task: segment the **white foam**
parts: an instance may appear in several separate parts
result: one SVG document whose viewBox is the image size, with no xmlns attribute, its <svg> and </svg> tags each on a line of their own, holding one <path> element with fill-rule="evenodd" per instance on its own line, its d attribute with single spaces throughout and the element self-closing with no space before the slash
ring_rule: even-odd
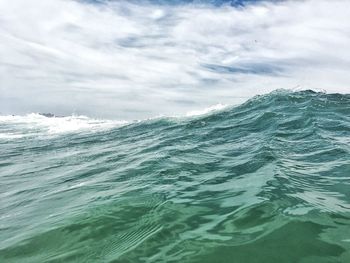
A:
<svg viewBox="0 0 350 263">
<path fill-rule="evenodd" d="M 44 133 L 52 135 L 65 133 L 85 131 L 98 131 L 128 124 L 128 121 L 101 120 L 87 117 L 85 116 L 78 116 L 54 117 L 49 118 L 36 113 L 32 113 L 22 116 L 14 115 L 0 116 L 0 124 L 11 124 L 10 131 L 0 132 L 0 138 L 7 139 L 14 139 L 45 132 Z"/>
<path fill-rule="evenodd" d="M 204 115 L 210 113 L 221 110 L 227 107 L 228 107 L 228 105 L 222 104 L 217 104 L 212 106 L 211 106 L 202 110 L 196 110 L 188 112 L 187 112 L 185 116 L 188 117 Z"/>
<path fill-rule="evenodd" d="M 24 135 L 26 134 L 21 134 L 5 133 L 0 133 L 0 139 L 8 140 L 21 138 L 26 136 Z"/>
<path fill-rule="evenodd" d="M 66 133 L 83 132 L 94 132 L 113 128 L 132 123 L 124 120 L 120 121 L 116 120 L 98 119 L 90 118 L 86 116 L 76 116 L 76 115 L 61 117 L 46 117 L 37 113 L 32 113 L 25 115 L 6 115 L 0 116 L 0 125 L 2 125 L 2 129 L 0 129 L 0 139 L 6 140 L 17 139 L 25 137 L 29 137 L 39 135 L 57 135 Z M 227 105 L 221 104 L 217 104 L 201 110 L 196 110 L 188 112 L 183 116 L 174 116 L 171 118 L 178 118 L 199 116 L 209 114 L 223 109 L 227 107 Z M 166 116 L 158 116 L 156 117 L 147 119 L 145 120 L 165 118 Z M 143 120 L 137 120 L 136 122 L 142 122 Z M 7 129 L 5 125 L 9 125 Z"/>
</svg>

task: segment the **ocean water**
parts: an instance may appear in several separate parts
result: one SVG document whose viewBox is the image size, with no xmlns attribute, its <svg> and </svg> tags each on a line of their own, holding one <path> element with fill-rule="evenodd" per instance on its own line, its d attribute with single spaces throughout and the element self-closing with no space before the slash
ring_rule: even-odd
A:
<svg viewBox="0 0 350 263">
<path fill-rule="evenodd" d="M 91 119 L 80 116 L 48 118 L 35 114 L 24 116 L 0 116 L 0 262 L 211 262 L 266 262 L 270 263 L 297 262 L 350 262 L 350 95 L 317 93 L 312 91 L 277 91 L 266 95 L 256 97 L 239 106 L 223 108 L 203 115 L 178 118 L 160 118 L 131 123 Z"/>
</svg>

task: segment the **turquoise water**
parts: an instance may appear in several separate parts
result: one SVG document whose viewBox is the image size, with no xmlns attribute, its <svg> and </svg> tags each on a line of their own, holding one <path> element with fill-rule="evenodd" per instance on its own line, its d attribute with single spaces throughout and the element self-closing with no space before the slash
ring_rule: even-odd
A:
<svg viewBox="0 0 350 263">
<path fill-rule="evenodd" d="M 183 118 L 162 118 L 127 124 L 78 117 L 50 118 L 34 115 L 0 117 L 0 262 L 270 262 L 350 262 L 350 95 L 316 93 L 311 91 L 294 92 L 279 91 L 256 97 L 241 105 L 202 116 Z"/>
</svg>

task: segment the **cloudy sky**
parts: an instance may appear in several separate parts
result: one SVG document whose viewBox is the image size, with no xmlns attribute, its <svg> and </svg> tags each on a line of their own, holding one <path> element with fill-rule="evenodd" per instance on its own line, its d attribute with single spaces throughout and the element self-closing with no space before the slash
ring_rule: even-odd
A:
<svg viewBox="0 0 350 263">
<path fill-rule="evenodd" d="M 64 115 L 79 114 L 96 117 L 119 119 L 139 119 L 162 115 L 180 115 L 221 103 L 230 105 L 240 103 L 250 97 L 277 89 L 313 89 L 334 92 L 350 93 L 350 0 L 262 1 L 225 1 L 221 0 L 193 1 L 124 1 L 24 0 L 0 0 L 0 114 L 24 114 L 32 112 L 51 112 Z"/>
</svg>

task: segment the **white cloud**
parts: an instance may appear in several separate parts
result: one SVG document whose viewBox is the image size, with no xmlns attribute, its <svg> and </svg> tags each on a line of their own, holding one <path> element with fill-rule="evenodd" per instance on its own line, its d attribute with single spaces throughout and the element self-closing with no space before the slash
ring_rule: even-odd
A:
<svg viewBox="0 0 350 263">
<path fill-rule="evenodd" d="M 117 1 L 106 4 L 96 4 L 64 0 L 14 0 L 10 1 L 0 0 L 0 113 L 20 113 L 49 111 L 58 114 L 77 113 L 111 118 L 136 119 L 159 115 L 175 115 L 220 103 L 229 104 L 238 103 L 253 95 L 268 92 L 277 88 L 292 88 L 299 85 L 307 88 L 350 93 L 350 50 L 350 2 L 346 0 L 325 1 L 321 0 L 267 2 L 238 8 L 227 6 L 216 7 L 208 5 L 168 5 L 137 4 L 124 1 Z"/>
</svg>

